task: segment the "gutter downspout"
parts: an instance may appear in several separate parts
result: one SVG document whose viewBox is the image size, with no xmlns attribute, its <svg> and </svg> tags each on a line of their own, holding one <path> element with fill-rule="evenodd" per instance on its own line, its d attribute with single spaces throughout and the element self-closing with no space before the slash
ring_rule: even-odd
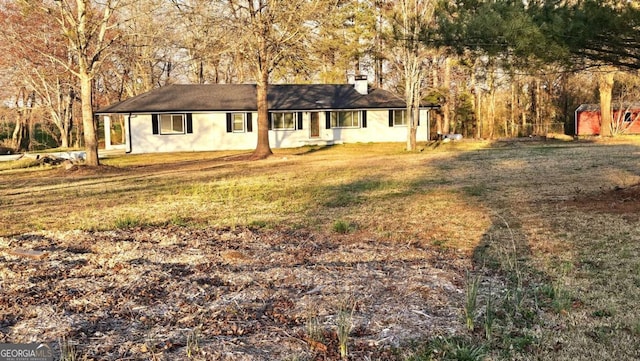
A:
<svg viewBox="0 0 640 361">
<path fill-rule="evenodd" d="M 128 143 L 127 145 L 126 154 L 130 154 L 132 151 L 132 146 L 131 129 L 131 125 L 130 125 L 132 113 L 129 113 L 129 115 L 127 119 L 127 123 L 126 127 Z"/>
</svg>

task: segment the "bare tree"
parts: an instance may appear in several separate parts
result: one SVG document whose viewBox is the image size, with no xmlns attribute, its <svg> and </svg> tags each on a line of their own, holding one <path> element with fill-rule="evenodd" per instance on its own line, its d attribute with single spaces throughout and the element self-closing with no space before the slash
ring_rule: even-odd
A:
<svg viewBox="0 0 640 361">
<path fill-rule="evenodd" d="M 102 1 L 82 0 L 46 0 L 34 2 L 22 0 L 17 2 L 23 10 L 37 17 L 52 19 L 51 26 L 41 28 L 32 36 L 46 38 L 47 34 L 54 34 L 62 39 L 66 46 L 65 51 L 49 47 L 47 41 L 23 44 L 33 51 L 55 63 L 74 76 L 79 83 L 83 131 L 88 165 L 99 165 L 96 125 L 93 114 L 92 102 L 93 98 L 93 81 L 99 71 L 107 50 L 112 46 L 115 38 L 114 31 L 115 25 L 114 11 L 123 6 L 123 0 L 106 0 Z"/>
<path fill-rule="evenodd" d="M 72 78 L 58 62 L 51 59 L 53 55 L 63 60 L 65 54 L 69 54 L 67 50 L 67 44 L 62 35 L 48 30 L 55 27 L 55 22 L 51 17 L 43 16 L 37 11 L 24 11 L 24 4 L 8 3 L 2 7 L 0 14 L 4 31 L 0 34 L 0 45 L 4 60 L 2 67 L 14 77 L 19 86 L 29 90 L 37 97 L 39 106 L 43 107 L 53 124 L 57 127 L 59 135 L 58 144 L 63 147 L 68 147 L 73 115 L 73 105 L 75 101 L 75 84 Z M 71 66 L 73 60 L 71 56 L 66 56 L 67 65 Z M 41 119 L 45 121 L 50 119 Z"/>
<path fill-rule="evenodd" d="M 321 18 L 329 13 L 326 8 L 329 3 L 325 0 L 225 0 L 226 10 L 222 15 L 229 20 L 225 24 L 226 30 L 235 36 L 236 46 L 234 50 L 237 56 L 241 58 L 244 64 L 248 65 L 257 86 L 258 130 L 258 139 L 256 148 L 252 155 L 252 159 L 263 159 L 271 155 L 272 151 L 269 143 L 268 126 L 269 118 L 267 98 L 268 89 L 271 74 L 283 64 L 291 62 L 306 55 L 302 50 L 309 42 L 313 30 Z"/>
<path fill-rule="evenodd" d="M 394 64 L 402 73 L 403 77 L 408 119 L 407 126 L 407 150 L 412 151 L 416 150 L 416 138 L 420 104 L 422 99 L 426 76 L 424 60 L 426 56 L 426 48 L 421 38 L 424 29 L 428 28 L 434 16 L 435 0 L 399 0 L 395 3 L 393 15 L 393 37 L 398 56 L 394 60 Z"/>
<path fill-rule="evenodd" d="M 76 101 L 76 87 L 64 73 L 47 74 L 43 69 L 34 68 L 31 73 L 32 77 L 24 77 L 30 82 L 35 93 L 37 93 L 42 103 L 49 113 L 52 122 L 58 130 L 59 136 L 59 145 L 63 148 L 68 148 L 70 144 L 70 140 L 73 121 L 74 105 Z M 51 64 L 53 69 L 57 68 Z"/>
<path fill-rule="evenodd" d="M 222 1 L 196 0 L 171 0 L 179 18 L 176 22 L 179 30 L 175 42 L 185 55 L 186 71 L 187 77 L 191 83 L 219 83 L 227 79 L 222 75 L 226 72 L 239 73 L 237 69 L 225 69 L 229 66 L 233 67 L 234 62 L 227 60 L 232 56 L 229 52 L 230 48 L 234 45 L 236 34 L 226 32 L 221 24 L 220 14 L 226 9 Z M 243 64 L 234 64 L 241 68 Z"/>
<path fill-rule="evenodd" d="M 25 87 L 21 87 L 15 97 L 15 106 L 17 116 L 14 129 L 12 136 L 12 147 L 15 149 L 32 149 L 34 132 L 32 113 L 36 103 L 35 92 L 27 90 Z"/>
<path fill-rule="evenodd" d="M 121 0 L 106 0 L 101 4 L 88 0 L 56 0 L 57 6 L 48 8 L 45 10 L 55 16 L 60 30 L 69 42 L 69 49 L 76 62 L 72 67 L 63 59 L 53 58 L 78 78 L 80 85 L 80 94 L 83 130 L 86 153 L 86 164 L 95 166 L 99 165 L 98 152 L 98 140 L 92 105 L 93 95 L 93 86 L 92 82 L 99 70 L 106 52 L 113 43 L 114 39 L 108 33 L 114 26 L 114 10 L 121 6 Z"/>
</svg>

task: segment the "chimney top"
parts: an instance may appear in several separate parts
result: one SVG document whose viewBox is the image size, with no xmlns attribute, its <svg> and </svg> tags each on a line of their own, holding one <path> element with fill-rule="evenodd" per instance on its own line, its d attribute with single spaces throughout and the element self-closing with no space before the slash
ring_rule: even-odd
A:
<svg viewBox="0 0 640 361">
<path fill-rule="evenodd" d="M 355 78 L 355 90 L 359 93 L 363 95 L 367 95 L 368 93 L 368 88 L 367 75 L 356 75 Z"/>
</svg>

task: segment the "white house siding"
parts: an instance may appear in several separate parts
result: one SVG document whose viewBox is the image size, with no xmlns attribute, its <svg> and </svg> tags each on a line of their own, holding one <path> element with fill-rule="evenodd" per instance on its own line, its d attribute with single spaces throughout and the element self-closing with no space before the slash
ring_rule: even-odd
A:
<svg viewBox="0 0 640 361">
<path fill-rule="evenodd" d="M 367 110 L 367 127 L 349 128 L 326 128 L 325 113 L 324 111 L 319 112 L 320 128 L 320 136 L 314 139 L 310 139 L 310 112 L 303 112 L 303 130 L 274 130 L 270 131 L 270 145 L 274 148 L 279 148 L 298 147 L 316 142 L 338 143 L 377 142 L 404 142 L 407 138 L 407 126 L 389 127 L 389 112 L 386 108 L 385 110 Z M 421 120 L 417 135 L 417 141 L 427 141 L 429 138 L 429 128 L 428 124 L 429 110 L 421 110 L 420 118 Z"/>
<path fill-rule="evenodd" d="M 211 113 L 199 114 L 195 113 L 193 117 L 193 134 L 153 134 L 152 123 L 152 118 L 150 114 L 133 115 L 130 119 L 130 137 L 127 141 L 127 150 L 132 153 L 177 152 L 225 150 L 239 150 L 255 148 L 257 141 L 255 115 L 253 122 L 254 132 L 226 133 L 226 113 Z"/>
<path fill-rule="evenodd" d="M 246 150 L 255 149 L 257 142 L 257 113 L 252 113 L 252 132 L 227 132 L 226 121 L 226 112 L 217 112 L 213 113 L 194 113 L 192 117 L 193 123 L 193 134 L 153 134 L 152 123 L 152 116 L 148 114 L 142 114 L 134 115 L 127 119 L 130 131 L 127 141 L 127 150 L 131 153 L 176 152 L 229 150 Z M 288 148 L 304 146 L 316 142 L 336 143 L 379 142 L 405 142 L 407 137 L 407 126 L 389 127 L 389 112 L 385 110 L 367 110 L 367 128 L 334 128 L 326 129 L 324 110 L 319 113 L 320 127 L 320 137 L 310 140 L 310 112 L 303 112 L 303 130 L 269 130 L 270 145 L 274 148 Z M 428 110 L 421 110 L 420 121 L 417 136 L 417 141 L 425 141 L 429 140 Z"/>
<path fill-rule="evenodd" d="M 407 138 L 407 126 L 399 126 L 389 127 L 389 110 L 367 110 L 367 128 L 340 128 L 322 129 L 321 132 L 325 138 L 345 143 L 370 142 L 404 142 Z M 420 126 L 418 127 L 417 138 L 418 141 L 426 141 L 429 139 L 428 114 L 428 110 L 422 110 L 420 117 Z M 324 121 L 321 126 L 324 127 Z"/>
</svg>

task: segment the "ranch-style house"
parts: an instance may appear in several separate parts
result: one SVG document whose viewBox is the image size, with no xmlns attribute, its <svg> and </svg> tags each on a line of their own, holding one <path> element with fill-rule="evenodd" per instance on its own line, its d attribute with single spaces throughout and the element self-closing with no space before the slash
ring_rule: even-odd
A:
<svg viewBox="0 0 640 361">
<path fill-rule="evenodd" d="M 205 85 L 168 85 L 106 107 L 97 111 L 104 121 L 105 129 L 105 148 L 112 148 L 110 135 L 111 123 L 116 116 L 123 117 L 124 130 L 126 142 L 123 146 L 128 153 L 233 150 L 255 149 L 257 142 L 257 111 L 256 86 L 251 84 L 209 84 Z M 274 148 L 288 148 L 319 144 L 324 145 L 363 142 L 404 142 L 407 136 L 407 123 L 406 104 L 402 97 L 381 89 L 369 88 L 365 77 L 356 77 L 355 84 L 270 85 L 268 89 L 269 127 L 270 146 Z M 438 106 L 434 104 L 423 104 L 420 109 L 417 141 L 429 141 L 429 110 Z"/>
</svg>

